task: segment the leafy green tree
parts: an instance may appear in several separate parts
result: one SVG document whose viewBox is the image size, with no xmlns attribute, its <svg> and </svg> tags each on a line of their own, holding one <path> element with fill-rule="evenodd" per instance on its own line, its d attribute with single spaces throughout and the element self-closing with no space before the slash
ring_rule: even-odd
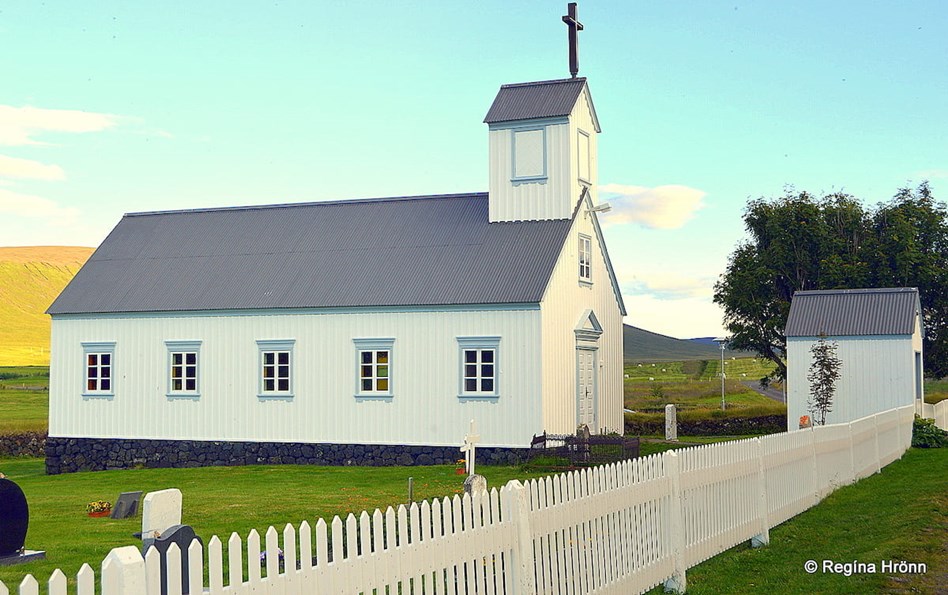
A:
<svg viewBox="0 0 948 595">
<path fill-rule="evenodd" d="M 808 408 L 813 416 L 814 423 L 825 426 L 827 413 L 831 411 L 836 389 L 836 383 L 840 375 L 841 361 L 837 355 L 838 343 L 826 341 L 826 335 L 820 335 L 819 339 L 810 349 L 813 359 L 806 378 L 810 383 L 810 397 L 807 403 Z"/>
<path fill-rule="evenodd" d="M 725 324 L 731 336 L 730 347 L 754 351 L 776 364 L 775 377 L 786 378 L 784 330 L 793 293 L 800 290 L 879 287 L 919 287 L 926 330 L 924 347 L 926 372 L 934 376 L 948 376 L 948 213 L 944 204 L 936 202 L 926 181 L 916 189 L 902 188 L 891 201 L 868 211 L 857 198 L 841 192 L 820 197 L 790 189 L 780 198 L 750 200 L 743 217 L 749 239 L 737 246 L 715 288 L 714 301 L 723 307 Z"/>
</svg>

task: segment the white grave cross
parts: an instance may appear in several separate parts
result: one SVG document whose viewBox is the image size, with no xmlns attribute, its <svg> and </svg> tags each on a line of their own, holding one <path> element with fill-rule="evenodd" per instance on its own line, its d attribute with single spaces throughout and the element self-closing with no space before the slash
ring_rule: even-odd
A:
<svg viewBox="0 0 948 595">
<path fill-rule="evenodd" d="M 461 452 L 465 454 L 466 467 L 468 475 L 474 475 L 475 465 L 475 456 L 476 444 L 480 442 L 480 437 L 476 432 L 475 420 L 471 419 L 470 432 L 464 439 L 464 444 L 460 449 Z"/>
</svg>

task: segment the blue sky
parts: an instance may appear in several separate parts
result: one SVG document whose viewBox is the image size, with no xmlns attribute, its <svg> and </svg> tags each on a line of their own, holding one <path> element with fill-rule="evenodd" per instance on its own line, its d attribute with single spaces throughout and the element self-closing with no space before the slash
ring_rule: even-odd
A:
<svg viewBox="0 0 948 595">
<path fill-rule="evenodd" d="M 217 206 L 479 191 L 487 188 L 487 129 L 482 120 L 500 84 L 568 77 L 564 2 L 162 2 L 13 2 L 0 6 L 0 245 L 97 245 L 125 212 Z M 678 337 L 721 334 L 721 314 L 711 302 L 711 288 L 743 234 L 741 216 L 748 198 L 780 195 L 787 185 L 817 193 L 844 190 L 872 204 L 889 199 L 899 187 L 928 179 L 942 200 L 948 183 L 948 40 L 948 8 L 941 2 L 580 2 L 580 66 L 589 83 L 603 130 L 598 142 L 601 192 L 615 207 L 602 220 L 633 325 Z"/>
</svg>

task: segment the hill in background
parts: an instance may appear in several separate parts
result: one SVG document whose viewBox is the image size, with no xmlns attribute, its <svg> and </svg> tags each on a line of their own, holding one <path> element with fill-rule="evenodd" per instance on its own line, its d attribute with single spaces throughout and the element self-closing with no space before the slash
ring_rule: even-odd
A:
<svg viewBox="0 0 948 595">
<path fill-rule="evenodd" d="M 628 325 L 623 325 L 624 341 L 624 362 L 688 361 L 691 360 L 712 360 L 720 358 L 720 349 L 717 344 L 698 341 L 677 339 Z M 726 350 L 725 357 L 749 357 L 751 354 L 745 352 Z"/>
<path fill-rule="evenodd" d="M 0 365 L 49 365 L 50 318 L 44 312 L 94 251 L 91 247 L 35 246 L 31 247 L 0 247 Z"/>
</svg>

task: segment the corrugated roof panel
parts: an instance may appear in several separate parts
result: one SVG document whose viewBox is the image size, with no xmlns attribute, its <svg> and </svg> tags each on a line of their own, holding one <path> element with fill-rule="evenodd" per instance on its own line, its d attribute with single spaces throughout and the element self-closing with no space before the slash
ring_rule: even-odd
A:
<svg viewBox="0 0 948 595">
<path fill-rule="evenodd" d="M 502 122 L 529 119 L 566 116 L 570 114 L 579 96 L 586 84 L 586 78 L 577 78 L 506 85 L 501 87 L 484 120 L 488 124 Z"/>
<path fill-rule="evenodd" d="M 539 303 L 572 222 L 565 220 L 490 224 L 487 194 L 462 195 L 135 214 L 125 216 L 48 310 L 50 314 L 280 308 L 517 303 Z"/>
<path fill-rule="evenodd" d="M 787 337 L 824 335 L 831 336 L 890 335 L 909 335 L 914 333 L 917 312 L 919 311 L 919 298 L 917 288 L 881 288 L 876 289 L 821 290 L 817 291 L 799 291 L 794 294 L 785 332 Z"/>
</svg>

